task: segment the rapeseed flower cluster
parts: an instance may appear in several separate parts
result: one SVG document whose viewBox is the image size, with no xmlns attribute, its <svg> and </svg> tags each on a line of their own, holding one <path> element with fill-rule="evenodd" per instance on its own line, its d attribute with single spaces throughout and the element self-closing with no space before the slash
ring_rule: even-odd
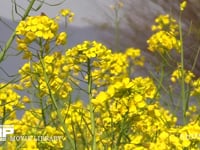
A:
<svg viewBox="0 0 200 150">
<path fill-rule="evenodd" d="M 74 13 L 69 9 L 64 9 L 60 10 L 60 15 L 64 17 L 67 17 L 69 22 L 72 22 L 74 17 Z"/>
<path fill-rule="evenodd" d="M 128 76 L 128 72 L 127 69 L 129 65 L 129 63 L 132 63 L 133 67 L 137 65 L 138 65 L 142 66 L 144 61 L 139 49 L 130 48 L 128 49 L 127 50 L 125 54 L 121 53 L 112 53 L 110 49 L 108 49 L 102 44 L 95 41 L 89 42 L 91 41 L 85 41 L 81 44 L 78 44 L 78 45 L 66 51 L 67 63 L 67 64 L 71 64 L 71 69 L 75 70 L 77 72 L 75 73 L 82 72 L 87 72 L 88 66 L 91 70 L 91 74 L 93 81 L 94 84 L 98 87 L 108 85 L 111 83 L 113 83 L 119 79 L 121 79 Z M 87 80 L 88 78 L 88 74 L 86 74 L 83 78 Z M 82 71 L 81 69 L 80 67 L 82 67 Z"/>
<path fill-rule="evenodd" d="M 161 15 L 155 19 L 155 22 L 156 24 L 152 26 L 152 31 L 155 32 L 147 41 L 148 45 L 148 50 L 155 52 L 156 51 L 162 54 L 165 53 L 167 53 L 174 49 L 175 50 L 178 52 L 180 52 L 180 46 L 181 44 L 179 39 L 177 39 L 178 31 L 178 25 L 175 19 L 168 15 Z"/>
<path fill-rule="evenodd" d="M 38 52 L 32 53 L 34 52 L 29 49 L 29 45 L 34 42 L 39 43 L 40 46 L 43 45 L 43 47 L 42 51 L 47 52 L 50 50 L 50 42 L 54 40 L 55 40 L 55 45 L 62 45 L 66 44 L 67 35 L 66 32 L 64 32 L 58 33 L 59 24 L 58 23 L 56 19 L 52 19 L 45 15 L 42 15 L 38 16 L 30 16 L 26 18 L 26 20 L 20 22 L 18 26 L 16 28 L 16 35 L 18 35 L 17 42 L 17 49 L 23 51 L 24 53 L 23 59 L 28 59 L 32 58 L 32 55 L 34 55 L 38 54 Z M 72 21 L 73 17 L 73 13 L 70 11 L 66 9 L 64 9 L 60 12 L 62 16 L 68 16 L 70 21 Z"/>
<path fill-rule="evenodd" d="M 155 20 L 155 25 L 152 25 L 152 31 L 166 31 L 172 34 L 173 35 L 178 35 L 178 25 L 175 19 L 171 17 L 171 16 L 167 14 L 168 15 L 162 15 L 158 16 Z"/>
<path fill-rule="evenodd" d="M 21 79 L 20 83 L 23 88 L 37 87 L 38 91 L 39 97 L 43 97 L 49 95 L 49 92 L 53 93 L 51 94 L 56 94 L 59 98 L 66 99 L 69 94 L 72 90 L 72 88 L 69 82 L 69 79 L 67 79 L 69 72 L 66 68 L 71 66 L 67 66 L 65 58 L 60 52 L 55 52 L 55 53 L 45 56 L 43 60 L 43 63 L 39 62 L 35 62 L 31 64 L 29 62 L 24 64 L 20 70 L 19 71 L 20 74 L 22 79 Z M 49 91 L 48 87 L 48 85 L 51 90 L 52 91 Z M 46 81 L 44 80 L 48 80 L 48 84 Z"/>
<path fill-rule="evenodd" d="M 5 118 L 15 118 L 15 110 L 23 109 L 25 107 L 22 101 L 21 100 L 21 96 L 17 93 L 14 90 L 15 85 L 10 84 L 0 83 L 0 120 L 3 124 L 5 120 Z"/>
<path fill-rule="evenodd" d="M 33 41 L 42 42 L 41 40 L 46 40 L 46 47 L 49 48 L 49 41 L 53 39 L 56 36 L 58 28 L 58 24 L 52 19 L 51 19 L 47 16 L 43 16 L 32 16 L 28 17 L 25 21 L 21 21 L 17 27 L 16 28 L 16 35 L 20 36 L 17 39 L 17 49 L 24 52 L 24 54 L 23 58 L 28 59 L 32 58 L 32 56 L 33 52 L 30 51 L 29 46 Z"/>
<path fill-rule="evenodd" d="M 21 21 L 17 27 L 16 30 L 16 34 L 18 35 L 22 35 L 26 38 L 24 40 L 28 43 L 34 42 L 33 41 L 37 38 L 41 38 L 47 40 L 49 39 L 50 40 L 55 37 L 56 33 L 58 29 L 58 25 L 54 20 L 49 18 L 48 16 L 42 15 L 40 16 L 32 16 L 28 17 L 25 21 Z"/>
<path fill-rule="evenodd" d="M 200 94 L 200 78 L 195 79 L 197 80 L 193 80 L 192 85 L 193 88 L 191 92 L 191 96 L 199 96 Z"/>
<path fill-rule="evenodd" d="M 20 82 L 21 86 L 25 88 L 37 87 L 40 98 L 50 93 L 48 86 L 50 87 L 52 95 L 56 93 L 58 97 L 63 99 L 68 97 L 68 96 L 72 90 L 71 84 L 75 82 L 78 86 L 80 80 L 87 82 L 88 76 L 87 72 L 88 66 L 91 70 L 91 75 L 93 79 L 94 86 L 101 87 L 113 83 L 118 80 L 128 76 L 128 64 L 130 61 L 134 65 L 143 65 L 143 60 L 140 56 L 140 49 L 128 49 L 125 54 L 121 53 L 113 53 L 102 44 L 95 41 L 84 41 L 83 43 L 76 46 L 72 48 L 67 50 L 65 56 L 58 52 L 54 52 L 53 54 L 45 56 L 43 60 L 39 62 L 25 63 L 19 71 L 22 78 Z M 48 83 L 46 83 L 44 74 L 46 74 L 46 78 L 48 78 Z"/>
<path fill-rule="evenodd" d="M 200 93 L 200 78 L 197 78 L 193 72 L 189 70 L 183 70 L 183 71 L 179 68 L 175 70 L 174 70 L 171 75 L 171 80 L 173 83 L 177 83 L 178 81 L 180 84 L 182 77 L 183 77 L 185 84 L 187 84 L 190 88 L 192 90 L 188 91 L 191 97 L 192 96 L 196 96 L 198 97 Z"/>
<path fill-rule="evenodd" d="M 181 80 L 182 77 L 184 77 L 184 80 L 186 84 L 188 84 L 192 82 L 195 77 L 194 73 L 188 70 L 183 70 L 182 72 L 180 68 L 179 68 L 175 70 L 174 70 L 171 76 L 171 80 L 172 82 L 176 82 L 177 80 Z"/>
</svg>

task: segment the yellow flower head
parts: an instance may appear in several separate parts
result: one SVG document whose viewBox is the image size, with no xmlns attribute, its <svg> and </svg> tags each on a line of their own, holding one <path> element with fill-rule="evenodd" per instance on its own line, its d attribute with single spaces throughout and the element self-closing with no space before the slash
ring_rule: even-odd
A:
<svg viewBox="0 0 200 150">
<path fill-rule="evenodd" d="M 23 104 L 20 102 L 21 96 L 16 93 L 13 88 L 15 87 L 11 84 L 5 85 L 7 84 L 1 83 L 0 84 L 0 117 L 6 117 L 2 115 L 4 115 L 9 112 L 10 114 L 10 112 L 15 111 L 16 108 L 24 108 Z"/>
<path fill-rule="evenodd" d="M 60 12 L 61 16 L 66 17 L 67 17 L 69 22 L 72 22 L 73 21 L 74 13 L 69 9 L 62 9 Z"/>
<path fill-rule="evenodd" d="M 24 39 L 28 39 L 30 43 L 31 42 L 37 38 L 37 37 L 40 38 L 46 39 L 45 40 L 54 38 L 54 37 L 57 32 L 58 28 L 58 24 L 52 19 L 47 16 L 29 16 L 31 17 L 26 17 L 28 18 L 24 21 L 21 21 L 17 27 L 16 30 L 16 34 L 24 36 Z"/>
<path fill-rule="evenodd" d="M 180 10 L 183 11 L 185 10 L 183 9 L 185 9 L 187 5 L 187 1 L 183 1 L 180 5 Z"/>
<path fill-rule="evenodd" d="M 175 50 L 178 52 L 180 52 L 180 40 L 176 37 L 178 34 L 178 25 L 175 19 L 168 15 L 161 15 L 155 19 L 155 25 L 152 26 L 152 31 L 156 32 L 147 40 L 148 46 L 148 50 L 155 52 L 156 51 L 160 53 L 164 53 L 169 52 L 174 49 Z"/>
<path fill-rule="evenodd" d="M 56 45 L 64 45 L 66 42 L 67 38 L 67 34 L 65 32 L 61 32 L 58 36 L 56 40 Z"/>
<path fill-rule="evenodd" d="M 191 83 L 195 76 L 191 71 L 187 70 L 180 71 L 182 70 L 179 68 L 174 71 L 173 72 L 171 76 L 171 80 L 174 84 L 177 80 L 180 80 L 183 76 L 184 78 L 184 80 L 186 84 L 187 84 Z"/>
</svg>

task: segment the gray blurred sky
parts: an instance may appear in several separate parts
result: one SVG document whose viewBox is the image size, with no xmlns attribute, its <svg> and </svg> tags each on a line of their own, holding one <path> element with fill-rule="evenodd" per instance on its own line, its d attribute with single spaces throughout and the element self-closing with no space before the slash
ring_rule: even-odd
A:
<svg viewBox="0 0 200 150">
<path fill-rule="evenodd" d="M 35 13 L 33 12 L 29 15 L 38 15 L 38 12 L 40 15 L 40 12 L 44 12 L 49 15 L 47 16 L 54 17 L 58 13 L 60 9 L 66 8 L 70 8 L 75 14 L 75 19 L 73 23 L 73 25 L 81 27 L 86 26 L 88 25 L 87 21 L 83 21 L 86 19 L 93 19 L 96 21 L 100 21 L 102 20 L 104 16 L 103 11 L 107 11 L 105 10 L 108 9 L 110 5 L 114 3 L 117 0 L 66 0 L 64 3 L 58 6 L 51 6 L 43 5 L 41 9 L 37 12 Z M 12 1 L 14 1 L 24 7 L 28 6 L 28 0 L 1 0 L 0 9 L 0 16 L 3 17 L 10 19 L 12 19 L 12 5 L 13 5 Z M 63 0 L 46 0 L 46 2 L 53 4 L 55 4 L 62 1 Z M 35 8 L 38 4 L 38 3 L 37 1 L 35 4 Z M 15 14 L 15 18 L 17 19 L 17 17 Z"/>
</svg>

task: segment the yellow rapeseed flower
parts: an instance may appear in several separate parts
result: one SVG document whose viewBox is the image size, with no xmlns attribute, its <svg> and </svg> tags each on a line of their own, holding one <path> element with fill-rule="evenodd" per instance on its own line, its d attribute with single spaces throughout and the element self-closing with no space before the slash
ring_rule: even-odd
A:
<svg viewBox="0 0 200 150">
<path fill-rule="evenodd" d="M 175 70 L 174 70 L 171 76 L 171 80 L 174 84 L 177 80 L 180 80 L 184 74 L 184 79 L 185 83 L 189 84 L 190 83 L 192 82 L 195 76 L 194 73 L 188 70 L 183 70 L 182 72 L 180 68 L 179 68 Z"/>
<path fill-rule="evenodd" d="M 152 31 L 156 32 L 147 40 L 148 46 L 148 50 L 155 52 L 156 51 L 160 53 L 164 53 L 169 52 L 174 49 L 178 52 L 180 52 L 180 41 L 177 37 L 178 33 L 178 25 L 175 19 L 168 15 L 159 15 L 155 20 L 155 25 L 152 25 Z"/>
<path fill-rule="evenodd" d="M 135 144 L 140 144 L 143 138 L 143 136 L 139 135 L 132 137 L 133 139 L 131 142 Z"/>
<path fill-rule="evenodd" d="M 186 9 L 187 1 L 184 0 L 180 5 L 180 11 L 184 11 L 185 7 Z"/>
<path fill-rule="evenodd" d="M 0 110 L 1 114 L 0 112 L 0 117 L 5 117 L 4 115 L 9 112 L 9 113 L 13 111 L 17 108 L 22 109 L 24 108 L 24 105 L 20 102 L 21 96 L 17 93 L 16 92 L 14 89 L 13 85 L 11 84 L 5 85 L 7 84 L 1 83 L 0 84 Z"/>
<path fill-rule="evenodd" d="M 23 96 L 22 101 L 25 103 L 29 103 L 30 101 L 30 100 L 27 96 Z"/>
<path fill-rule="evenodd" d="M 171 34 L 165 31 L 160 31 L 156 33 L 151 36 L 147 41 L 147 42 L 149 46 L 148 45 L 148 50 L 152 51 L 153 52 L 158 51 L 156 52 L 164 53 L 169 52 L 174 49 L 178 52 L 179 52 L 180 48 L 180 44 L 179 40 L 175 39 L 177 38 L 175 37 Z"/>
<path fill-rule="evenodd" d="M 60 12 L 61 16 L 68 17 L 68 21 L 71 22 L 73 21 L 74 13 L 69 9 L 62 9 Z"/>
<path fill-rule="evenodd" d="M 60 13 L 62 16 L 66 16 L 70 14 L 71 12 L 71 10 L 69 9 L 61 9 Z"/>
<path fill-rule="evenodd" d="M 91 102 L 96 106 L 100 105 L 105 103 L 106 99 L 107 101 L 108 99 L 109 98 L 107 93 L 104 92 L 100 92 L 94 100 L 93 98 Z"/>
<path fill-rule="evenodd" d="M 68 35 L 64 32 L 61 32 L 58 36 L 56 40 L 56 45 L 62 45 L 66 44 L 67 36 Z"/>
</svg>

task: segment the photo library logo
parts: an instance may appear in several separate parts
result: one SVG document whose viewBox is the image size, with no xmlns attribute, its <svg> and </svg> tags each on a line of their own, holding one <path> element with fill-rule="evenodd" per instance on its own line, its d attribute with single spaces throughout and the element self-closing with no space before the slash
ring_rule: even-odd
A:
<svg viewBox="0 0 200 150">
<path fill-rule="evenodd" d="M 0 141 L 6 141 L 7 137 L 7 135 L 15 133 L 14 132 L 14 125 L 0 125 Z"/>
<path fill-rule="evenodd" d="M 10 135 L 9 137 L 10 141 L 33 141 L 31 140 L 38 141 L 53 141 L 64 140 L 65 137 L 63 136 L 46 136 L 40 135 L 42 136 L 38 135 L 40 136 L 23 135 L 13 136 L 11 135 L 14 134 L 14 125 L 0 125 L 0 142 L 8 140 L 8 135 Z"/>
<path fill-rule="evenodd" d="M 200 133 L 194 133 L 192 134 L 183 134 L 179 137 L 183 140 L 189 140 L 200 139 Z"/>
</svg>

